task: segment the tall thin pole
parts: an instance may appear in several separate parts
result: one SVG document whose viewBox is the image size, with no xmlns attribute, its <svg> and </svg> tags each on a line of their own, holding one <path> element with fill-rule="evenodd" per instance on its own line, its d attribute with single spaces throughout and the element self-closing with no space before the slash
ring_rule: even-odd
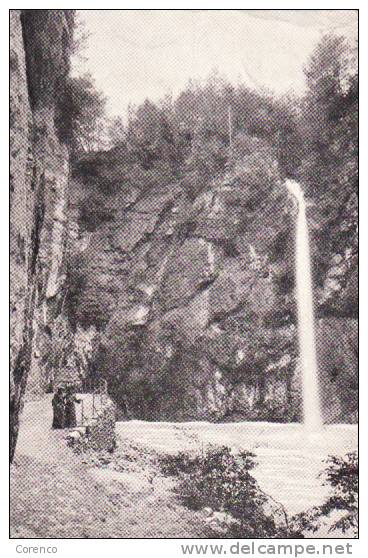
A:
<svg viewBox="0 0 368 558">
<path fill-rule="evenodd" d="M 228 123 L 229 141 L 230 152 L 231 154 L 232 146 L 232 112 L 231 107 L 229 104 L 228 111 Z"/>
</svg>

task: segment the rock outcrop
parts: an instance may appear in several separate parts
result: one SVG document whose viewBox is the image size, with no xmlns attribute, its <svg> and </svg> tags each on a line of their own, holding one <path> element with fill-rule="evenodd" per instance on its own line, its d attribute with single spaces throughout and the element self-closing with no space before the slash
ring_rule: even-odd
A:
<svg viewBox="0 0 368 558">
<path fill-rule="evenodd" d="M 18 429 L 19 419 L 27 384 L 32 394 L 44 389 L 44 376 L 40 371 L 45 365 L 48 355 L 42 353 L 38 345 L 42 337 L 49 338 L 52 334 L 53 323 L 61 311 L 64 296 L 65 278 L 66 215 L 69 160 L 67 148 L 60 142 L 55 124 L 56 110 L 56 92 L 69 70 L 69 51 L 72 16 L 69 10 L 10 10 L 11 47 L 10 58 L 10 232 L 11 291 L 10 304 L 11 374 L 10 414 L 11 458 L 14 453 Z"/>
<path fill-rule="evenodd" d="M 165 183 L 150 189 L 126 179 L 115 162 L 116 152 L 88 156 L 88 173 L 76 170 L 72 191 L 80 193 L 74 207 L 74 219 L 80 236 L 72 251 L 78 270 L 72 294 L 72 313 L 76 322 L 88 327 L 97 326 L 93 370 L 108 378 L 111 394 L 129 416 L 148 419 L 187 420 L 191 419 L 288 421 L 301 419 L 301 397 L 298 373 L 293 259 L 295 209 L 287 196 L 274 161 L 255 162 L 251 155 L 242 159 L 219 182 L 211 184 L 191 202 L 179 184 Z M 326 422 L 356 421 L 356 356 L 352 347 L 356 339 L 354 316 L 334 313 L 337 291 L 346 293 L 346 306 L 350 297 L 357 297 L 353 281 L 355 264 L 348 254 L 339 260 L 331 253 L 331 263 L 316 287 L 317 298 L 318 336 L 326 342 L 319 345 L 319 358 Z M 99 209 L 91 210 L 87 226 L 80 211 L 86 200 L 92 207 L 98 191 Z M 115 170 L 115 186 L 102 180 L 110 161 Z M 331 293 L 331 279 L 336 276 L 347 284 Z M 350 333 L 336 347 L 337 332 L 347 327 Z M 257 163 L 257 174 L 263 177 L 261 183 L 254 184 L 254 167 Z M 83 160 L 78 169 L 85 168 Z"/>
</svg>

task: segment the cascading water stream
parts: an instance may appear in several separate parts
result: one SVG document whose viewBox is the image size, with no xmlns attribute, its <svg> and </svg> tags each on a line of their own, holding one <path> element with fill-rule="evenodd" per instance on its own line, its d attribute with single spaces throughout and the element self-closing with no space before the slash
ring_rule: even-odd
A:
<svg viewBox="0 0 368 558">
<path fill-rule="evenodd" d="M 313 305 L 313 294 L 308 226 L 306 215 L 306 204 L 301 186 L 296 181 L 286 180 L 286 186 L 298 203 L 298 213 L 296 229 L 296 244 L 295 248 L 296 258 L 296 289 L 298 317 L 299 359 L 302 375 L 303 406 L 304 426 L 309 433 L 318 433 L 322 427 L 322 422 L 318 382 L 318 373 L 315 338 L 315 327 Z"/>
</svg>

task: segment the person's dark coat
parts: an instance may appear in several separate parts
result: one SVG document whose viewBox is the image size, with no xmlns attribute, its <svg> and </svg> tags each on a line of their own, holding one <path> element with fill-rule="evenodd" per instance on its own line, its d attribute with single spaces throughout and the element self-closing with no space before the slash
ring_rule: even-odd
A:
<svg viewBox="0 0 368 558">
<path fill-rule="evenodd" d="M 74 394 L 70 392 L 67 394 L 65 398 L 65 421 L 64 423 L 66 428 L 72 428 L 76 426 L 76 414 L 75 403 L 80 403 L 80 400 L 76 398 Z"/>
<path fill-rule="evenodd" d="M 53 418 L 52 429 L 60 429 L 64 428 L 65 414 L 64 397 L 61 389 L 60 388 L 54 396 L 52 400 L 53 412 Z"/>
</svg>

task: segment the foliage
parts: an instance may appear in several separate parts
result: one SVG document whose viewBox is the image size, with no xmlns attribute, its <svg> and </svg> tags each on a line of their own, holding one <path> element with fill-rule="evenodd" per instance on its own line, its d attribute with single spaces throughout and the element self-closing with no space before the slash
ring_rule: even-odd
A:
<svg viewBox="0 0 368 558">
<path fill-rule="evenodd" d="M 73 152 L 82 152 L 94 150 L 100 147 L 101 136 L 103 135 L 103 119 L 105 103 L 105 99 L 102 94 L 96 88 L 91 75 L 87 74 L 80 77 L 68 77 L 65 82 L 64 91 L 63 95 L 59 101 L 56 119 L 57 124 L 62 141 L 68 143 Z"/>
<path fill-rule="evenodd" d="M 315 213 L 318 228 L 315 240 L 317 248 L 315 256 L 318 283 L 322 283 L 326 266 L 332 253 L 344 254 L 346 249 L 352 248 L 354 255 L 357 251 L 357 221 L 358 217 L 357 204 L 358 170 L 358 85 L 356 51 L 344 38 L 334 35 L 325 35 L 317 46 L 305 69 L 307 92 L 303 100 L 300 123 L 304 137 L 303 158 L 298 173 L 308 192 L 318 203 Z M 354 316 L 356 312 L 353 304 L 350 309 Z"/>
<path fill-rule="evenodd" d="M 160 458 L 160 465 L 164 474 L 175 475 L 179 476 L 178 494 L 185 505 L 192 509 L 197 510 L 208 507 L 217 512 L 224 512 L 230 515 L 232 519 L 228 524 L 228 529 L 225 536 L 235 538 L 249 538 L 290 537 L 301 536 L 295 531 L 289 530 L 287 518 L 281 505 L 273 502 L 270 507 L 271 499 L 259 487 L 256 481 L 250 472 L 255 466 L 255 456 L 252 452 L 242 451 L 235 453 L 228 447 L 224 446 L 220 447 L 210 446 L 200 454 L 191 455 L 185 452 L 172 456 L 165 456 Z M 276 519 L 279 514 L 283 515 L 281 522 Z"/>
<path fill-rule="evenodd" d="M 326 35 L 317 46 L 305 68 L 307 92 L 301 101 L 291 95 L 278 98 L 268 92 L 252 90 L 243 84 L 234 86 L 214 71 L 204 83 L 190 81 L 176 99 L 169 96 L 155 103 L 147 99 L 139 106 L 129 106 L 127 121 L 117 116 L 107 125 L 110 144 L 114 146 L 125 146 L 126 154 L 133 165 L 137 164 L 146 171 L 156 169 L 160 173 L 162 168 L 168 169 L 174 179 L 180 179 L 189 196 L 193 198 L 211 183 L 221 178 L 228 165 L 237 160 L 242 160 L 244 153 L 244 138 L 261 142 L 274 152 L 282 177 L 290 176 L 303 179 L 312 195 L 323 195 L 336 187 L 341 188 L 356 179 L 357 119 L 357 82 L 354 51 L 344 38 L 334 35 Z M 79 94 L 80 89 L 87 89 L 90 96 L 90 86 L 83 78 L 72 87 L 76 104 L 84 104 L 83 95 Z M 86 123 L 94 127 L 92 115 L 101 103 L 101 97 L 91 95 L 91 108 L 85 116 Z M 229 117 L 231 122 L 233 142 L 230 150 L 229 139 Z M 88 134 L 84 124 L 79 126 L 82 137 Z"/>
<path fill-rule="evenodd" d="M 321 525 L 331 514 L 335 514 L 333 521 L 329 528 L 329 532 L 338 530 L 344 533 L 352 531 L 356 537 L 358 530 L 358 462 L 357 451 L 346 454 L 344 457 L 330 456 L 327 461 L 327 467 L 323 473 L 324 479 L 324 484 L 331 487 L 332 493 L 322 505 L 314 507 L 307 511 L 300 514 L 293 519 L 293 523 L 302 530 L 315 532 L 319 529 Z"/>
<path fill-rule="evenodd" d="M 87 49 L 88 41 L 91 35 L 91 34 L 87 28 L 86 22 L 84 19 L 80 10 L 75 10 L 74 18 L 73 23 L 73 34 L 71 46 L 71 51 L 73 59 L 73 66 L 77 61 L 81 62 L 85 62 L 87 59 L 84 53 Z"/>
<path fill-rule="evenodd" d="M 161 173 L 163 169 L 174 179 L 180 179 L 182 185 L 192 199 L 211 184 L 221 179 L 225 171 L 239 160 L 246 167 L 243 155 L 252 156 L 249 146 L 256 141 L 277 160 L 281 179 L 285 176 L 297 177 L 305 183 L 312 195 L 325 196 L 323 204 L 331 204 L 331 190 L 338 189 L 344 199 L 348 198 L 352 183 L 356 181 L 357 117 L 357 83 L 354 52 L 345 40 L 335 35 L 326 35 L 316 48 L 305 68 L 307 93 L 301 101 L 291 95 L 278 98 L 267 92 L 252 90 L 242 84 L 233 86 L 214 71 L 204 83 L 190 82 L 175 100 L 169 96 L 156 103 L 147 99 L 138 107 L 130 106 L 127 122 L 118 116 L 110 122 L 108 132 L 111 145 L 126 147 L 126 158 L 146 171 Z M 229 143 L 229 116 L 231 121 L 233 139 L 231 149 Z"/>
<path fill-rule="evenodd" d="M 114 296 L 109 296 L 108 292 L 97 288 L 96 279 L 96 274 L 91 271 L 95 262 L 88 254 L 83 254 L 79 256 L 71 255 L 67 265 L 67 271 L 68 291 L 65 304 L 67 315 L 74 330 L 79 323 L 84 328 L 94 326 L 100 329 L 108 321 L 108 313 L 114 303 Z"/>
<path fill-rule="evenodd" d="M 159 457 L 159 463 L 162 473 L 167 476 L 178 476 L 182 474 L 192 474 L 197 470 L 201 463 L 201 456 L 198 454 L 193 455 L 185 451 L 181 451 L 176 454 L 164 454 Z"/>
<path fill-rule="evenodd" d="M 97 90 L 92 77 L 88 74 L 78 77 L 71 77 L 71 57 L 80 55 L 88 36 L 75 10 L 39 10 L 22 10 L 21 18 L 25 43 L 25 49 L 27 61 L 27 71 L 30 100 L 33 108 L 40 110 L 47 108 L 55 109 L 54 121 L 60 140 L 68 145 L 73 152 L 89 151 L 103 147 L 104 132 L 104 112 L 105 100 L 101 92 Z"/>
<path fill-rule="evenodd" d="M 183 186 L 192 199 L 211 183 L 220 179 L 228 162 L 242 157 L 241 138 L 245 136 L 258 139 L 277 151 L 280 156 L 282 170 L 287 167 L 294 168 L 299 160 L 296 155 L 300 142 L 296 122 L 295 101 L 292 97 L 276 100 L 270 95 L 250 90 L 242 85 L 234 87 L 214 71 L 204 83 L 189 82 L 188 86 L 174 99 L 167 97 L 157 103 L 147 100 L 137 107 L 130 106 L 128 120 L 125 126 L 121 118 L 116 118 L 110 125 L 109 134 L 112 145 L 124 143 L 136 162 L 142 165 L 145 170 L 155 168 L 159 161 L 165 161 L 170 168 L 174 178 L 180 178 Z M 229 145 L 229 109 L 232 130 L 233 142 L 232 150 Z"/>
<path fill-rule="evenodd" d="M 96 89 L 91 76 L 70 77 L 71 56 L 78 53 L 86 39 L 77 16 L 74 10 L 22 10 L 22 20 L 26 49 L 30 96 L 32 105 L 39 110 L 45 107 L 55 107 L 55 123 L 60 139 L 64 142 L 68 143 L 73 150 L 84 150 L 100 146 L 95 142 L 100 134 L 99 128 L 104 108 L 104 97 Z"/>
<path fill-rule="evenodd" d="M 343 195 L 356 188 L 357 170 L 357 137 L 358 131 L 357 98 L 358 94 L 355 52 L 342 37 L 327 34 L 317 46 L 305 69 L 308 90 L 303 102 L 302 113 L 302 123 L 305 140 L 303 163 L 300 172 L 308 185 L 312 194 L 323 195 L 328 194 L 330 200 L 332 191 L 339 195 Z"/>
<path fill-rule="evenodd" d="M 110 142 L 113 147 L 121 145 L 126 143 L 126 131 L 124 123 L 123 118 L 119 116 L 111 119 L 108 123 L 108 127 L 107 132 Z"/>
</svg>

